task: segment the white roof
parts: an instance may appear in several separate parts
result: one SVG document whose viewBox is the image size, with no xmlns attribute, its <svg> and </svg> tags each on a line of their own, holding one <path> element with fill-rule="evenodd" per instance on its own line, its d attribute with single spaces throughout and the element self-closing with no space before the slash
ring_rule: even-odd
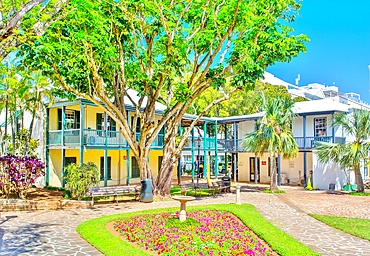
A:
<svg viewBox="0 0 370 256">
<path fill-rule="evenodd" d="M 288 88 L 290 86 L 295 86 L 291 84 L 280 79 L 276 77 L 272 74 L 268 72 L 264 72 L 264 78 L 260 80 L 264 83 L 268 83 L 274 85 L 280 85 L 284 86 Z"/>
<path fill-rule="evenodd" d="M 348 112 L 351 106 L 337 102 L 329 98 L 324 98 L 326 99 L 315 100 L 303 102 L 298 102 L 294 104 L 293 112 L 297 114 L 311 113 L 316 112 L 318 113 L 323 112 L 335 111 L 340 112 Z"/>
<path fill-rule="evenodd" d="M 140 97 L 138 92 L 132 89 L 128 89 L 127 92 L 128 96 L 129 95 L 133 101 L 137 103 L 139 101 Z M 163 111 L 167 109 L 167 108 L 164 104 L 157 102 L 155 104 L 155 110 Z M 125 104 L 131 105 L 133 106 L 132 102 L 130 100 L 126 95 L 124 99 L 125 100 Z M 147 97 L 145 97 L 142 103 L 141 107 L 145 107 L 147 103 Z"/>
</svg>

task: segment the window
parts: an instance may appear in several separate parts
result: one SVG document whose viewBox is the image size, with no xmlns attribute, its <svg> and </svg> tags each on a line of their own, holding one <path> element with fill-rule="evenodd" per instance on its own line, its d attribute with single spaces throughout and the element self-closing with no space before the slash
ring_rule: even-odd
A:
<svg viewBox="0 0 370 256">
<path fill-rule="evenodd" d="M 64 162 L 65 166 L 67 166 L 72 163 L 76 164 L 77 160 L 76 157 L 65 157 L 65 161 Z"/>
<path fill-rule="evenodd" d="M 269 156 L 268 161 L 268 175 L 270 178 L 272 170 L 271 169 L 271 160 Z M 278 158 L 275 158 L 276 171 L 276 175 L 278 172 Z"/>
<path fill-rule="evenodd" d="M 104 157 L 101 157 L 100 160 L 100 180 L 104 180 Z M 107 168 L 108 168 L 107 172 L 108 174 L 107 178 L 108 180 L 111 179 L 111 157 L 108 157 L 108 163 Z"/>
<path fill-rule="evenodd" d="M 116 123 L 112 118 L 108 116 L 107 122 L 107 126 L 105 129 L 104 125 L 105 126 L 104 116 L 106 116 L 102 113 L 97 113 L 97 119 L 96 117 L 97 123 L 98 136 L 105 136 L 105 132 L 102 131 L 108 130 L 107 137 L 116 137 Z"/>
<path fill-rule="evenodd" d="M 140 172 L 136 158 L 133 155 L 131 158 L 131 169 L 132 171 L 131 178 L 136 178 L 140 177 Z"/>
<path fill-rule="evenodd" d="M 315 118 L 314 121 L 314 129 L 315 137 L 323 137 L 327 136 L 327 121 L 326 117 L 322 118 Z"/>
<path fill-rule="evenodd" d="M 80 127 L 80 111 L 78 111 L 66 109 L 65 112 L 65 119 L 64 126 L 65 124 L 65 129 L 79 129 Z M 58 109 L 58 130 L 62 130 L 62 109 Z"/>
</svg>

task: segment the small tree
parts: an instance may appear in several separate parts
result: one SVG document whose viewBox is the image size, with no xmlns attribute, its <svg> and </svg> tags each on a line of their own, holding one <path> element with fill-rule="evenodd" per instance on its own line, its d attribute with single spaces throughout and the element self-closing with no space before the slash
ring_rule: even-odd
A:
<svg viewBox="0 0 370 256">
<path fill-rule="evenodd" d="M 270 158 L 271 177 L 270 184 L 270 190 L 278 190 L 276 161 L 275 161 L 277 154 L 283 154 L 283 158 L 295 158 L 298 154 L 298 147 L 293 135 L 291 126 L 294 115 L 292 111 L 293 103 L 291 100 L 286 100 L 279 98 L 272 98 L 266 101 L 263 95 L 262 100 L 262 108 L 265 112 L 263 116 L 257 123 L 257 127 L 256 131 L 247 134 L 242 144 L 246 149 L 248 151 L 253 152 L 257 155 L 263 155 L 264 153 L 268 153 Z"/>
<path fill-rule="evenodd" d="M 40 161 L 36 158 L 32 156 L 26 156 L 20 157 L 13 155 L 7 155 L 0 158 L 0 189 L 2 194 L 8 198 L 10 194 L 16 194 L 20 198 L 26 198 L 29 189 L 31 185 L 35 184 L 36 179 L 44 175 L 45 175 L 44 169 L 45 167 L 44 163 Z"/>
<path fill-rule="evenodd" d="M 72 163 L 64 168 L 65 174 L 64 180 L 66 181 L 66 188 L 71 191 L 72 197 L 77 197 L 79 201 L 93 186 L 99 184 L 100 178 L 100 174 L 96 165 L 92 162 L 88 162 L 87 164 L 83 164 L 80 166 L 76 164 Z"/>
</svg>

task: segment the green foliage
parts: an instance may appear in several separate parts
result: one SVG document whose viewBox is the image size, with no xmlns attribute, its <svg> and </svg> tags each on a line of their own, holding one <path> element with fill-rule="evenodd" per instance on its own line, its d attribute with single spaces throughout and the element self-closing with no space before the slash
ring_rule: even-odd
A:
<svg viewBox="0 0 370 256">
<path fill-rule="evenodd" d="M 216 210 L 229 212 L 235 215 L 247 226 L 262 239 L 266 241 L 273 250 L 280 255 L 287 256 L 306 255 L 304 256 L 319 255 L 319 254 L 313 251 L 279 229 L 270 223 L 260 215 L 253 205 L 245 205 L 221 204 L 219 205 L 212 205 L 191 207 L 187 207 L 188 212 L 199 210 Z M 132 213 L 119 214 L 101 217 L 83 222 L 77 228 L 77 232 L 91 244 L 105 255 L 121 255 L 123 250 L 128 255 L 150 255 L 131 244 L 113 235 L 106 229 L 106 225 L 110 222 L 139 215 L 152 214 L 178 211 L 177 206 L 176 208 L 162 209 L 154 209 Z"/>
<path fill-rule="evenodd" d="M 364 193 L 360 192 L 350 192 L 347 194 L 354 196 L 370 196 L 370 193 L 368 192 L 362 192 Z"/>
<path fill-rule="evenodd" d="M 66 182 L 66 189 L 70 190 L 72 197 L 77 197 L 79 201 L 89 190 L 91 188 L 96 185 L 100 183 L 100 174 L 96 165 L 92 162 L 88 162 L 87 164 L 83 164 L 80 166 L 76 164 L 72 163 L 65 167 L 64 170 L 65 174 L 64 179 Z"/>
<path fill-rule="evenodd" d="M 284 194 L 287 193 L 283 190 L 276 190 L 266 189 L 262 192 L 270 194 Z"/>
<path fill-rule="evenodd" d="M 44 186 L 44 189 L 56 191 L 65 191 L 65 189 L 60 187 L 48 186 Z"/>
<path fill-rule="evenodd" d="M 2 21 L 0 24 L 0 59 L 1 61 L 11 52 L 24 42 L 31 42 L 36 38 L 43 34 L 45 29 L 51 24 L 59 13 L 58 11 L 65 1 L 61 0 L 51 0 L 47 1 L 39 0 L 28 1 L 18 0 L 14 0 L 10 1 L 1 1 L 1 17 Z"/>
<path fill-rule="evenodd" d="M 309 215 L 324 223 L 330 226 L 343 231 L 343 232 L 359 237 L 370 241 L 370 220 L 368 219 L 352 218 L 333 216 L 311 214 Z"/>
<path fill-rule="evenodd" d="M 187 218 L 185 221 L 181 222 L 180 221 L 178 218 L 171 218 L 165 223 L 165 227 L 168 228 L 174 228 L 185 229 L 200 226 L 200 223 L 195 219 L 191 218 Z"/>
<path fill-rule="evenodd" d="M 39 144 L 39 140 L 33 139 L 35 138 L 30 138 L 29 130 L 25 129 L 21 129 L 15 136 L 15 142 L 13 145 L 11 136 L 7 136 L 2 140 L 7 140 L 8 146 L 8 152 L 14 152 L 14 154 L 19 156 L 26 155 L 37 157 L 38 155 L 37 148 L 38 150 Z"/>
<path fill-rule="evenodd" d="M 304 102 L 308 101 L 308 99 L 304 97 L 300 96 L 295 97 L 293 98 L 293 102 Z"/>
</svg>

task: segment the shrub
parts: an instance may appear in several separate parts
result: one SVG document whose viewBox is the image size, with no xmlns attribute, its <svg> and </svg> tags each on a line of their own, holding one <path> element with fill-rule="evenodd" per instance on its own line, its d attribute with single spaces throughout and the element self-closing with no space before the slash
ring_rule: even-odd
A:
<svg viewBox="0 0 370 256">
<path fill-rule="evenodd" d="M 64 168 L 65 174 L 64 179 L 66 182 L 66 189 L 70 190 L 72 197 L 77 198 L 79 201 L 89 190 L 89 189 L 98 184 L 100 180 L 100 174 L 96 165 L 91 162 L 86 163 L 88 164 L 83 164 L 80 166 L 76 164 L 72 163 Z"/>
<path fill-rule="evenodd" d="M 45 175 L 44 169 L 45 167 L 44 163 L 40 161 L 35 157 L 31 156 L 26 156 L 20 157 L 13 155 L 6 155 L 0 158 L 0 189 L 3 194 L 7 197 L 11 194 L 16 194 L 18 198 L 26 198 L 27 193 L 29 188 L 34 184 L 37 178 Z"/>
</svg>

